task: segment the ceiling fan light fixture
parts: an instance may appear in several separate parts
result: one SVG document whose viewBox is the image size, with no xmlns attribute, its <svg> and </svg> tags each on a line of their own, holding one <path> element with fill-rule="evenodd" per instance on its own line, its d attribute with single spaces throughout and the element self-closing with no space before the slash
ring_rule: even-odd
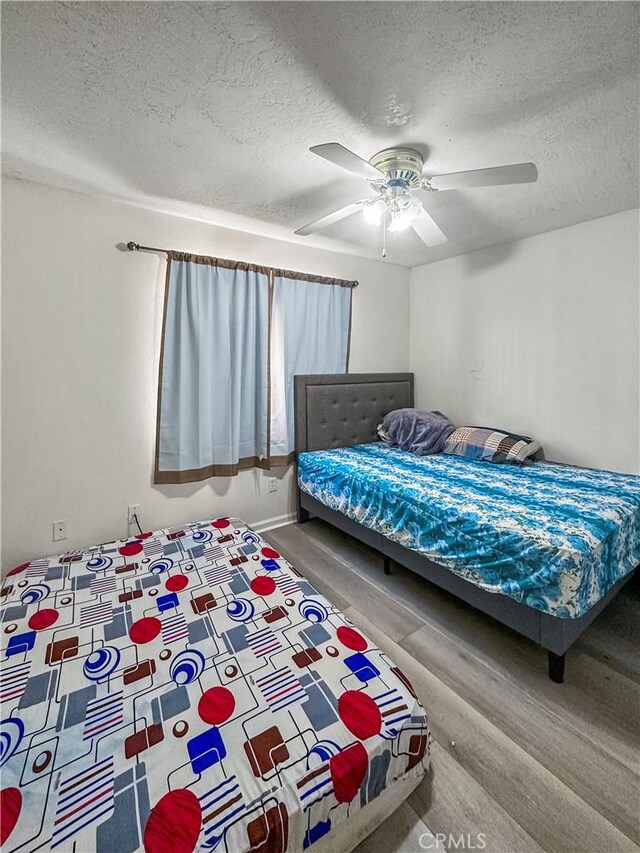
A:
<svg viewBox="0 0 640 853">
<path fill-rule="evenodd" d="M 414 217 L 410 217 L 405 211 L 392 211 L 391 216 L 391 221 L 389 225 L 389 232 L 400 232 L 409 228 Z"/>
<path fill-rule="evenodd" d="M 374 226 L 379 226 L 387 210 L 387 206 L 382 198 L 378 198 L 368 202 L 363 205 L 363 214 L 367 223 Z"/>
<path fill-rule="evenodd" d="M 412 222 L 419 216 L 423 209 L 423 206 L 419 199 L 407 192 L 393 200 L 391 204 L 391 221 L 389 225 L 389 231 L 394 232 L 400 232 L 405 230 L 410 227 Z"/>
<path fill-rule="evenodd" d="M 412 220 L 419 216 L 423 209 L 423 206 L 420 200 L 414 194 L 410 198 L 409 204 L 405 207 L 403 212 Z"/>
</svg>

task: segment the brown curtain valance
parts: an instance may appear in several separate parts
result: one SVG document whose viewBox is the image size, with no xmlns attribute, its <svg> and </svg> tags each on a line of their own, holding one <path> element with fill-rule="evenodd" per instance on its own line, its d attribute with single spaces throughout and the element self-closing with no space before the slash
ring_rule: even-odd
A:
<svg viewBox="0 0 640 853">
<path fill-rule="evenodd" d="M 227 269 L 243 271 L 251 271 L 270 276 L 308 282 L 346 287 L 358 287 L 358 281 L 347 280 L 312 274 L 263 266 L 250 263 L 208 256 L 197 255 L 168 249 L 166 253 L 169 260 L 181 261 L 219 267 Z"/>
<path fill-rule="evenodd" d="M 274 277 L 310 282 L 318 284 L 322 284 L 335 285 L 345 287 L 358 287 L 358 281 L 340 279 L 329 277 L 281 269 L 272 269 Z"/>
<path fill-rule="evenodd" d="M 167 256 L 168 260 L 182 261 L 187 262 L 219 267 L 232 270 L 257 272 L 268 276 L 271 272 L 271 268 L 246 262 L 193 254 L 189 253 L 172 250 L 167 250 Z"/>
</svg>

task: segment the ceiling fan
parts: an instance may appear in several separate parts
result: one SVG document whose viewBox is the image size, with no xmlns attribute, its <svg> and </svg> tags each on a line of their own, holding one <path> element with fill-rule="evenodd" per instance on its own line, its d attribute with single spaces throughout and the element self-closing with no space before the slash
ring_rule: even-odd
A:
<svg viewBox="0 0 640 853">
<path fill-rule="evenodd" d="M 426 177 L 422 175 L 424 165 L 422 156 L 412 148 L 397 147 L 385 149 L 377 153 L 367 162 L 339 143 L 327 143 L 309 148 L 311 152 L 368 181 L 374 196 L 355 201 L 296 230 L 295 234 L 305 236 L 327 227 L 361 210 L 366 221 L 373 226 L 383 225 L 383 257 L 385 254 L 385 231 L 398 232 L 411 227 L 428 247 L 436 246 L 448 239 L 424 208 L 419 193 L 426 192 L 535 182 L 539 176 L 534 163 L 523 163 Z"/>
</svg>

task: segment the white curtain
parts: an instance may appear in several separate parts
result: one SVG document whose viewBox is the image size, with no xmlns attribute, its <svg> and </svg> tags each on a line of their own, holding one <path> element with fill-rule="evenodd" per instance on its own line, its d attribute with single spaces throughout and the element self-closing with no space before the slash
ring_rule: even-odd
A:
<svg viewBox="0 0 640 853">
<path fill-rule="evenodd" d="M 267 268 L 180 253 L 169 253 L 166 288 L 159 389 L 155 483 L 176 483 L 197 481 L 213 476 L 231 476 L 240 469 L 268 464 L 269 372 L 269 312 L 271 271 Z"/>
<path fill-rule="evenodd" d="M 315 280 L 310 276 L 295 278 L 296 274 L 275 270 L 273 285 L 271 352 L 271 419 L 270 456 L 272 465 L 285 464 L 293 460 L 294 442 L 293 377 L 298 374 L 344 373 L 348 368 L 348 362 L 351 316 L 352 287 L 355 283 L 319 278 Z"/>
</svg>

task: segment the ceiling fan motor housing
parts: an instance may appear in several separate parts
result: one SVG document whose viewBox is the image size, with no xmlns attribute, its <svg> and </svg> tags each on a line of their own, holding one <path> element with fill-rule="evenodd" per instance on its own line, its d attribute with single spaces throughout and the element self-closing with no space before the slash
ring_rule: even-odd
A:
<svg viewBox="0 0 640 853">
<path fill-rule="evenodd" d="M 419 187 L 422 179 L 423 163 L 423 158 L 417 151 L 408 148 L 397 147 L 382 150 L 374 155 L 369 162 L 386 175 L 388 181 L 402 181 L 404 185 L 413 188 Z"/>
</svg>

